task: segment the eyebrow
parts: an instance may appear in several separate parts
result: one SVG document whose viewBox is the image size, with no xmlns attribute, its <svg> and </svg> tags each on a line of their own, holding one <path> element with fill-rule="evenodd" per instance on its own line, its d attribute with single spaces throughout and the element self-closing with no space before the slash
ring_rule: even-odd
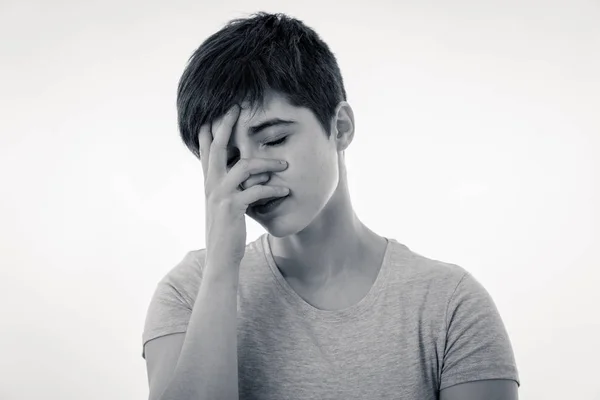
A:
<svg viewBox="0 0 600 400">
<path fill-rule="evenodd" d="M 265 129 L 273 126 L 282 125 L 290 125 L 296 123 L 296 121 L 290 120 L 285 120 L 278 118 L 272 118 L 258 124 L 249 128 L 249 135 L 255 135 L 259 133 L 261 131 Z"/>
</svg>

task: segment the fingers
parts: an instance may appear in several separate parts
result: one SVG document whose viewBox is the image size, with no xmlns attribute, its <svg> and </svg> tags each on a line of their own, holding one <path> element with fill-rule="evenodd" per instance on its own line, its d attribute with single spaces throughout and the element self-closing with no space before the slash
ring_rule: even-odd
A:
<svg viewBox="0 0 600 400">
<path fill-rule="evenodd" d="M 279 160 L 274 159 L 254 158 L 249 159 L 240 159 L 229 172 L 225 178 L 226 186 L 232 188 L 236 188 L 241 184 L 247 181 L 251 176 L 269 172 L 277 172 L 286 170 L 288 166 L 285 162 L 283 163 Z M 246 183 L 245 187 L 250 187 Z"/>
<path fill-rule="evenodd" d="M 261 173 L 263 174 L 259 174 L 253 175 L 245 181 L 241 183 L 241 186 L 244 190 L 249 188 L 255 185 L 260 184 L 266 183 L 270 178 L 268 173 Z"/>
<path fill-rule="evenodd" d="M 233 127 L 237 121 L 240 113 L 240 107 L 237 105 L 233 105 L 223 117 L 218 119 L 212 126 L 212 132 L 213 138 L 210 149 L 209 164 L 209 168 L 220 175 L 224 175 L 226 173 L 227 161 L 227 148 L 231 135 Z"/>
<path fill-rule="evenodd" d="M 240 193 L 239 192 L 238 201 L 241 201 L 241 205 L 244 210 L 247 210 L 248 206 L 260 200 L 265 199 L 272 197 L 283 197 L 289 195 L 289 188 L 280 186 L 272 186 L 256 185 Z"/>
</svg>

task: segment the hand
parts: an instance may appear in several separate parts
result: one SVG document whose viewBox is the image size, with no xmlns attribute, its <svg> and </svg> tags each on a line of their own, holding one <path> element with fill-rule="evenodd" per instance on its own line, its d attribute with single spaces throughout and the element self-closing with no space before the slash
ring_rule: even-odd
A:
<svg viewBox="0 0 600 400">
<path fill-rule="evenodd" d="M 287 163 L 278 160 L 257 158 L 249 159 L 241 159 L 227 172 L 227 148 L 233 127 L 239 117 L 240 107 L 236 104 L 222 117 L 215 122 L 212 134 L 209 122 L 200 128 L 199 136 L 199 150 L 204 175 L 206 224 L 206 240 L 207 256 L 214 257 L 239 264 L 244 256 L 246 243 L 246 233 L 245 214 L 249 205 L 259 200 L 271 197 L 283 197 L 289 193 L 289 189 L 279 186 L 267 186 L 256 184 L 240 191 L 241 184 L 253 175 L 271 171 L 284 171 L 287 167 Z"/>
</svg>

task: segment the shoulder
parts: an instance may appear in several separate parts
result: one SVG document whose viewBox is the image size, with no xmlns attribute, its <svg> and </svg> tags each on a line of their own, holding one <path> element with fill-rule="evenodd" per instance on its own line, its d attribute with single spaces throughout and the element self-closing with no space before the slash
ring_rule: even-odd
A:
<svg viewBox="0 0 600 400">
<path fill-rule="evenodd" d="M 392 280 L 395 280 L 405 286 L 420 291 L 424 291 L 439 298 L 449 299 L 462 281 L 469 275 L 469 272 L 461 266 L 448 261 L 444 261 L 423 255 L 411 249 L 407 246 L 392 239 L 391 241 L 392 249 L 390 260 L 392 272 Z"/>
<path fill-rule="evenodd" d="M 189 251 L 181 258 L 174 263 L 161 278 L 156 285 L 154 293 L 153 300 L 157 298 L 165 300 L 167 295 L 177 298 L 187 304 L 187 293 L 191 293 L 194 286 L 199 286 L 202 277 L 204 266 L 204 257 L 206 253 L 205 249 L 193 250 Z"/>
<path fill-rule="evenodd" d="M 167 272 L 163 279 L 168 280 L 178 280 L 182 278 L 191 278 L 194 276 L 201 276 L 203 272 L 206 253 L 206 248 L 188 251 L 179 262 Z"/>
<path fill-rule="evenodd" d="M 203 273 L 206 249 L 188 251 L 163 277 L 158 284 L 158 286 L 167 286 L 175 294 L 179 296 L 181 300 L 191 306 L 199 289 Z"/>
<path fill-rule="evenodd" d="M 160 286 L 168 286 L 171 291 L 179 295 L 181 299 L 191 307 L 193 304 L 198 293 L 204 272 L 207 248 L 201 248 L 188 251 L 163 277 L 158 284 Z M 262 236 L 257 239 L 247 244 L 244 257 L 242 261 L 242 270 L 249 265 L 253 265 L 261 254 L 260 249 L 260 243 Z"/>
<path fill-rule="evenodd" d="M 490 294 L 486 289 L 470 271 L 458 265 L 424 256 L 407 248 L 398 247 L 397 253 L 405 255 L 396 258 L 404 261 L 397 264 L 394 278 L 402 282 L 401 289 L 411 296 L 409 300 L 429 312 L 428 316 L 435 324 L 440 352 L 438 356 L 439 360 L 440 390 L 457 385 L 454 389 L 447 390 L 444 398 L 471 398 L 466 395 L 485 389 L 489 394 L 498 389 L 514 390 L 514 382 L 519 385 L 519 378 L 511 343 L 499 312 Z M 471 382 L 487 380 L 484 384 Z"/>
</svg>

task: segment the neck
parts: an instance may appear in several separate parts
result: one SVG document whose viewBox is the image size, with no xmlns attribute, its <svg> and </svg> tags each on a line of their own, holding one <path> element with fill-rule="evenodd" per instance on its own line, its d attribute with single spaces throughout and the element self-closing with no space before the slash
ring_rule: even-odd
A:
<svg viewBox="0 0 600 400">
<path fill-rule="evenodd" d="M 364 260 L 364 256 L 368 248 L 373 245 L 376 235 L 359 220 L 352 207 L 345 174 L 341 175 L 338 186 L 330 200 L 318 216 L 303 230 L 295 234 L 280 238 L 269 235 L 269 241 L 273 255 L 279 268 L 284 276 L 293 278 L 308 285 L 316 285 L 357 272 L 357 268 L 361 268 L 360 260 Z"/>
</svg>

